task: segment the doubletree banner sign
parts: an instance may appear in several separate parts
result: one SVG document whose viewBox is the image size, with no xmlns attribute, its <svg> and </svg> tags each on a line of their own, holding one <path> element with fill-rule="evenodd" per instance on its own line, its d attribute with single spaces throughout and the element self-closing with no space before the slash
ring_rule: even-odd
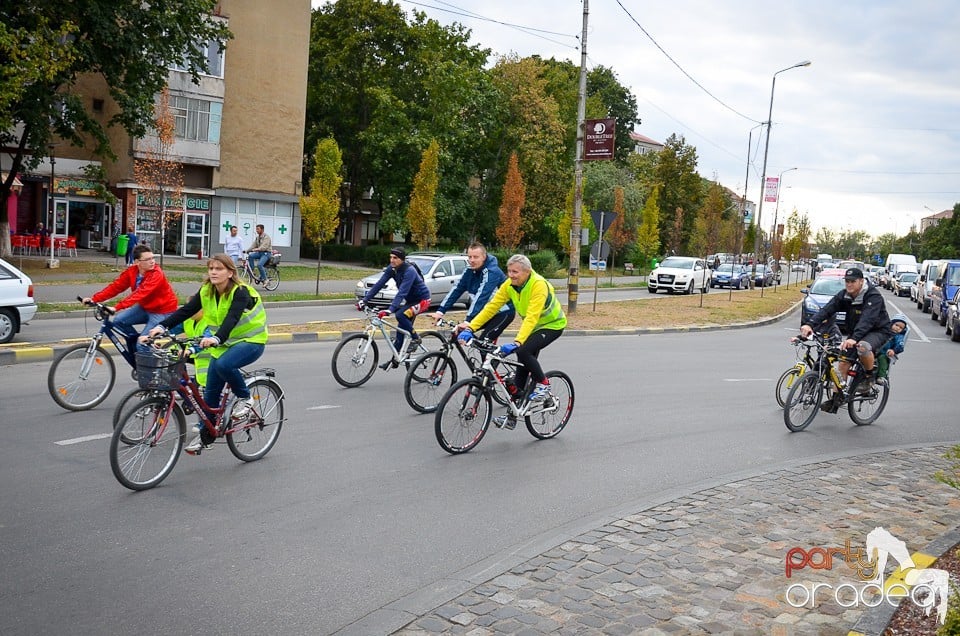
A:
<svg viewBox="0 0 960 636">
<path fill-rule="evenodd" d="M 209 212 L 211 207 L 211 201 L 210 197 L 191 195 L 184 195 L 187 211 Z M 138 193 L 137 198 L 137 206 L 143 208 L 159 208 L 159 196 L 155 193 Z M 167 196 L 165 207 L 168 209 L 184 210 L 184 200 Z"/>
<path fill-rule="evenodd" d="M 611 118 L 585 120 L 585 139 L 583 160 L 614 160 L 615 140 L 615 119 Z"/>
</svg>

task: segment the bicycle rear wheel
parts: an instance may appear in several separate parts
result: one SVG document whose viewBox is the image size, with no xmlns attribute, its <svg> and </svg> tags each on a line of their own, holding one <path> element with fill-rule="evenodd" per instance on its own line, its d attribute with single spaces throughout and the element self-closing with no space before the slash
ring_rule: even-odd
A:
<svg viewBox="0 0 960 636">
<path fill-rule="evenodd" d="M 875 380 L 873 387 L 861 394 L 857 390 L 860 384 L 864 382 L 866 378 L 861 378 L 852 390 L 852 395 L 848 403 L 848 412 L 852 420 L 858 425 L 868 425 L 873 423 L 882 413 L 888 400 L 890 391 L 889 378 L 879 378 Z"/>
<path fill-rule="evenodd" d="M 360 386 L 369 380 L 376 370 L 379 357 L 376 341 L 370 340 L 368 349 L 368 336 L 364 334 L 353 334 L 342 340 L 335 348 L 331 362 L 332 372 L 336 381 L 344 387 L 351 388 Z"/>
<path fill-rule="evenodd" d="M 166 419 L 171 395 L 151 397 L 133 405 L 121 416 L 120 421 L 112 436 L 110 447 L 110 464 L 114 476 L 124 487 L 138 491 L 155 487 L 171 472 L 179 457 L 184 441 L 186 429 L 184 414 L 178 405 L 173 404 L 171 421 Z"/>
<path fill-rule="evenodd" d="M 259 377 L 248 385 L 254 404 L 249 417 L 245 423 L 230 423 L 231 429 L 225 435 L 227 444 L 234 456 L 243 461 L 248 462 L 259 460 L 270 451 L 278 439 L 284 419 L 283 389 L 273 380 Z"/>
<path fill-rule="evenodd" d="M 453 385 L 440 401 L 435 414 L 435 435 L 440 446 L 449 453 L 456 454 L 468 452 L 480 442 L 490 425 L 492 413 L 492 400 L 490 395 L 476 378 L 469 378 L 460 381 Z"/>
<path fill-rule="evenodd" d="M 135 388 L 126 393 L 120 400 L 116 406 L 113 413 L 112 428 L 116 429 L 120 422 L 122 416 L 129 408 L 132 404 L 143 401 L 143 400 L 158 392 L 152 390 Z M 122 441 L 127 444 L 131 444 L 136 443 L 136 440 L 124 436 Z"/>
<path fill-rule="evenodd" d="M 254 274 L 247 264 L 240 264 L 238 267 L 238 272 L 240 280 L 246 284 L 252 286 L 254 285 Z M 244 257 L 245 263 L 246 261 L 246 257 Z"/>
<path fill-rule="evenodd" d="M 791 432 L 798 432 L 804 430 L 815 418 L 818 412 L 823 391 L 823 386 L 817 373 L 809 372 L 803 374 L 798 382 L 794 383 L 786 398 L 783 412 L 785 425 Z"/>
<path fill-rule="evenodd" d="M 556 436 L 567 424 L 571 415 L 575 400 L 574 389 L 571 379 L 564 373 L 560 371 L 549 371 L 545 374 L 549 381 L 550 389 L 548 396 L 541 402 L 542 406 L 525 417 L 526 426 L 531 435 L 538 439 L 546 439 Z"/>
<path fill-rule="evenodd" d="M 442 397 L 457 380 L 457 369 L 454 361 L 445 351 L 432 351 L 417 358 L 410 366 L 404 380 L 404 395 L 410 407 L 421 413 L 430 413 L 435 411 Z"/>
<path fill-rule="evenodd" d="M 274 266 L 267 266 L 265 269 L 267 276 L 266 280 L 263 283 L 265 289 L 269 291 L 274 291 L 280 286 L 280 275 L 278 267 Z"/>
<path fill-rule="evenodd" d="M 116 380 L 116 367 L 112 358 L 100 345 L 88 355 L 89 343 L 71 346 L 55 358 L 48 373 L 48 391 L 55 402 L 64 409 L 78 411 L 91 409 L 100 404 L 110 393 Z"/>
<path fill-rule="evenodd" d="M 801 368 L 795 365 L 783 372 L 778 380 L 775 391 L 777 402 L 780 407 L 784 407 L 786 400 L 788 394 L 793 385 L 804 372 Z"/>
</svg>

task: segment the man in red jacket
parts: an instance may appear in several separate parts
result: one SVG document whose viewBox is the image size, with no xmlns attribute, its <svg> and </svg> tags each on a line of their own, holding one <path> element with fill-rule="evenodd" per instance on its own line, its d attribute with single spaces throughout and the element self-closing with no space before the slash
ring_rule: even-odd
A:
<svg viewBox="0 0 960 636">
<path fill-rule="evenodd" d="M 154 256 L 149 246 L 141 244 L 133 249 L 133 265 L 124 270 L 111 284 L 90 298 L 84 298 L 83 302 L 101 302 L 108 300 L 129 289 L 133 292 L 117 303 L 114 308 L 117 312 L 114 321 L 115 326 L 125 333 L 131 346 L 135 343 L 138 335 L 133 325 L 146 323 L 140 335 L 145 335 L 178 308 L 178 300 L 175 293 L 160 267 L 156 265 Z M 147 346 L 136 344 L 138 350 L 148 350 Z"/>
</svg>

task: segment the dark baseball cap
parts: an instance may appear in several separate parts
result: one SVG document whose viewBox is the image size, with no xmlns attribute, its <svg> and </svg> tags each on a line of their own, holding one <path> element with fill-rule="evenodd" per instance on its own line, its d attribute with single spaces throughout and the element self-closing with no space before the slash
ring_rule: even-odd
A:
<svg viewBox="0 0 960 636">
<path fill-rule="evenodd" d="M 864 278 L 863 272 L 858 268 L 854 267 L 846 270 L 844 276 L 845 281 L 851 281 Z"/>
</svg>

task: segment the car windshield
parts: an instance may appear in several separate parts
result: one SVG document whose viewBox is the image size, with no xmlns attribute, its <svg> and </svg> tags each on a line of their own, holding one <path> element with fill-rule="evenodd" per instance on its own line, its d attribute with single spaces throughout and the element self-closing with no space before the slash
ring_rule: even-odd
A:
<svg viewBox="0 0 960 636">
<path fill-rule="evenodd" d="M 960 267 L 953 267 L 948 269 L 949 273 L 949 277 L 945 282 L 945 284 L 950 285 L 960 285 Z"/>
<path fill-rule="evenodd" d="M 810 289 L 810 294 L 825 295 L 834 295 L 845 288 L 844 285 L 844 279 L 839 277 L 831 277 L 825 278 L 821 277 L 816 280 Z"/>
<path fill-rule="evenodd" d="M 723 273 L 729 273 L 733 272 L 734 264 L 721 264 L 719 268 L 715 271 Z M 739 267 L 737 267 L 737 273 L 739 273 Z"/>
<path fill-rule="evenodd" d="M 409 262 L 415 263 L 422 273 L 425 275 L 427 274 L 435 261 L 435 259 L 431 259 L 419 257 L 409 257 L 406 259 L 408 263 Z"/>
<path fill-rule="evenodd" d="M 667 257 L 660 265 L 660 267 L 665 268 L 688 269 L 693 269 L 695 260 L 690 258 L 676 257 Z"/>
<path fill-rule="evenodd" d="M 901 282 L 914 282 L 918 278 L 918 274 L 906 273 L 901 276 Z"/>
</svg>

